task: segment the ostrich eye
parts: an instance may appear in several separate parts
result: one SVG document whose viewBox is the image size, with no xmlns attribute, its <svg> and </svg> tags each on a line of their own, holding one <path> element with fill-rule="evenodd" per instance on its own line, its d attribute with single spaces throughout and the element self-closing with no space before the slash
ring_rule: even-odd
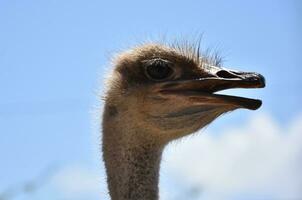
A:
<svg viewBox="0 0 302 200">
<path fill-rule="evenodd" d="M 146 70 L 146 75 L 150 78 L 158 81 L 163 80 L 169 77 L 170 77 L 173 72 L 172 68 L 170 66 L 171 63 L 165 60 L 159 59 L 154 59 L 148 62 L 147 61 Z"/>
</svg>

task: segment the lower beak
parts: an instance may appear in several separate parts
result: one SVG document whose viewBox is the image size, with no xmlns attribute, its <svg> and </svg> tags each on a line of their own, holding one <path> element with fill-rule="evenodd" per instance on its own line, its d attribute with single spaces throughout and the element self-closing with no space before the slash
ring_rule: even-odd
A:
<svg viewBox="0 0 302 200">
<path fill-rule="evenodd" d="M 249 109 L 254 110 L 258 109 L 262 104 L 261 100 L 226 95 L 214 94 L 215 92 L 227 89 L 238 88 L 261 88 L 265 87 L 265 78 L 260 74 L 252 72 L 241 72 L 219 68 L 220 69 L 210 73 L 208 77 L 201 78 L 192 80 L 183 80 L 166 82 L 161 84 L 160 88 L 160 92 L 163 94 L 183 95 L 192 98 L 198 102 L 219 106 L 229 106 L 245 108 Z"/>
</svg>

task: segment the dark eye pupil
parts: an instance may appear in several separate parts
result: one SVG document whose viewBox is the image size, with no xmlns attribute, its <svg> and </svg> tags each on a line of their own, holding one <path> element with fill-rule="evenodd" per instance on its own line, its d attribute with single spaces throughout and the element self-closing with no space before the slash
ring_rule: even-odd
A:
<svg viewBox="0 0 302 200">
<path fill-rule="evenodd" d="M 169 64 L 164 61 L 160 60 L 155 60 L 155 61 L 151 63 L 148 65 L 146 70 L 149 76 L 152 78 L 157 80 L 161 80 L 166 78 L 171 75 L 172 71 L 172 70 L 169 66 Z"/>
</svg>

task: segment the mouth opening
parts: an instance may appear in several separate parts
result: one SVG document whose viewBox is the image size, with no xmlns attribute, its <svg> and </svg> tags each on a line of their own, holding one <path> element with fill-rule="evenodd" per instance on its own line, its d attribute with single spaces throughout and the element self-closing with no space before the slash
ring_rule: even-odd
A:
<svg viewBox="0 0 302 200">
<path fill-rule="evenodd" d="M 228 89 L 239 88 L 261 88 L 265 87 L 265 80 L 263 76 L 257 73 L 239 72 L 230 71 L 222 70 L 219 74 L 214 77 L 196 79 L 192 80 L 178 81 L 174 81 L 164 84 L 161 88 L 160 93 L 164 94 L 181 95 L 188 96 L 201 101 L 205 101 L 210 104 L 223 105 L 227 105 L 244 108 L 252 110 L 255 110 L 261 107 L 262 101 L 258 99 L 254 99 L 250 98 L 235 96 L 215 93 L 221 91 Z"/>
</svg>

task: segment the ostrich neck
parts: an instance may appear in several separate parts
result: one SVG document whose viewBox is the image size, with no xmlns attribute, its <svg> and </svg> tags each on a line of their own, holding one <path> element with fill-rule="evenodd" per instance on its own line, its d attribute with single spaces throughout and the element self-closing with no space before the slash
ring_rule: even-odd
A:
<svg viewBox="0 0 302 200">
<path fill-rule="evenodd" d="M 162 148 L 153 141 L 149 140 L 145 137 L 147 133 L 143 130 L 138 130 L 132 127 L 127 127 L 121 126 L 125 123 L 118 123 L 117 121 L 108 124 L 103 122 L 103 156 L 107 175 L 107 179 L 110 195 L 112 200 L 158 200 L 158 185 L 160 162 L 162 152 Z"/>
</svg>

